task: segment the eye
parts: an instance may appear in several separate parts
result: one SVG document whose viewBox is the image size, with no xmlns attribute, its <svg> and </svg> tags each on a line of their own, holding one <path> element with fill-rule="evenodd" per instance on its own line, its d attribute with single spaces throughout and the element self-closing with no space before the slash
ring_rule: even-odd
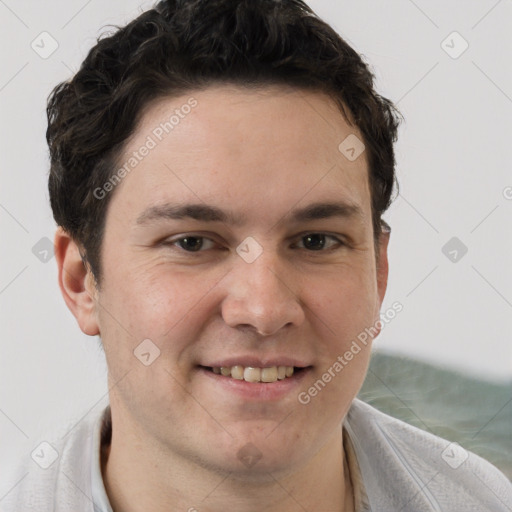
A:
<svg viewBox="0 0 512 512">
<path fill-rule="evenodd" d="M 338 245 L 343 245 L 343 243 L 337 238 L 333 236 L 320 233 L 310 233 L 302 237 L 297 245 L 301 248 L 304 248 L 310 251 L 321 251 L 326 249 L 330 249 Z"/>
<path fill-rule="evenodd" d="M 198 252 L 202 250 L 209 249 L 213 248 L 215 244 L 213 241 L 207 238 L 199 236 L 186 236 L 170 242 L 171 245 L 178 245 L 182 249 L 188 252 Z"/>
</svg>

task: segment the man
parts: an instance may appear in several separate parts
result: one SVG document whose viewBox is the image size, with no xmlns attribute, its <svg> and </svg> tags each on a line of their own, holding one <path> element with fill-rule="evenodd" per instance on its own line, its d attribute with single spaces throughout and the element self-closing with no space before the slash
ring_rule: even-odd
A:
<svg viewBox="0 0 512 512">
<path fill-rule="evenodd" d="M 51 155 L 50 198 L 58 228 L 55 241 L 61 292 L 84 334 L 101 337 L 109 370 L 110 407 L 97 417 L 87 417 L 55 445 L 60 458 L 47 471 L 32 470 L 11 499 L 13 510 L 167 511 L 172 510 L 358 511 L 511 510 L 512 486 L 498 470 L 481 458 L 388 416 L 355 399 L 367 372 L 372 340 L 360 337 L 363 332 L 379 333 L 379 311 L 387 288 L 389 230 L 380 218 L 389 205 L 394 179 L 394 153 L 398 116 L 391 103 L 374 92 L 372 75 L 359 56 L 300 0 L 165 0 L 110 37 L 98 41 L 73 79 L 56 87 L 49 101 L 47 136 Z M 441 454 L 448 448 L 459 464 L 448 465 Z"/>
</svg>

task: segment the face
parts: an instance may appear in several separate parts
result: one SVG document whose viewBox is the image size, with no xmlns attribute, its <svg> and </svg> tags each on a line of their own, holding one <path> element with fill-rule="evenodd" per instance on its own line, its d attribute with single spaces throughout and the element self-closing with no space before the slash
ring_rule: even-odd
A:
<svg viewBox="0 0 512 512">
<path fill-rule="evenodd" d="M 119 161 L 120 167 L 137 151 L 140 158 L 113 191 L 107 214 L 102 253 L 103 279 L 88 320 L 100 332 L 110 373 L 111 405 L 119 430 L 138 436 L 145 447 L 159 454 L 191 459 L 207 467 L 237 472 L 282 471 L 306 464 L 339 437 L 341 423 L 364 378 L 370 354 L 370 343 L 346 357 L 358 335 L 377 321 L 386 281 L 385 248 L 381 243 L 380 270 L 377 266 L 373 237 L 368 169 L 365 153 L 352 162 L 337 149 L 346 137 L 359 131 L 347 124 L 333 101 L 319 93 L 268 88 L 254 91 L 220 85 L 179 98 L 160 100 L 149 107 Z M 179 120 L 168 134 L 162 128 L 178 108 Z M 256 465 L 244 464 L 244 456 L 254 454 L 259 460 Z"/>
</svg>

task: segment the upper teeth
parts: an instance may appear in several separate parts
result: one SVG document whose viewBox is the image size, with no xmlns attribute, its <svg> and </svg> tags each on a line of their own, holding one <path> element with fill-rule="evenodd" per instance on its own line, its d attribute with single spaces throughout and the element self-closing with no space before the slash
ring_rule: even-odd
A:
<svg viewBox="0 0 512 512">
<path fill-rule="evenodd" d="M 214 373 L 240 380 L 244 380 L 248 382 L 262 382 L 269 383 L 284 379 L 293 375 L 294 371 L 294 366 L 276 366 L 264 368 L 250 367 L 244 367 L 240 365 L 237 365 L 232 367 L 212 367 Z"/>
</svg>

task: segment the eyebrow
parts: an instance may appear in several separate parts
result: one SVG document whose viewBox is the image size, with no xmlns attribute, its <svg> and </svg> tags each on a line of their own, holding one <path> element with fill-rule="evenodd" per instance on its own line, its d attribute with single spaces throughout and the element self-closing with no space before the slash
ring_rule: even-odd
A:
<svg viewBox="0 0 512 512">
<path fill-rule="evenodd" d="M 169 204 L 162 204 L 164 205 L 152 206 L 147 209 L 137 218 L 136 223 L 139 225 L 147 224 L 162 220 L 178 220 L 186 218 L 190 218 L 195 220 L 207 222 L 222 222 L 232 224 L 241 224 L 241 218 L 237 218 L 231 213 L 226 212 L 217 207 L 204 204 L 187 204 L 183 205 Z"/>
<path fill-rule="evenodd" d="M 162 205 L 152 206 L 145 210 L 136 220 L 136 225 L 144 225 L 164 220 L 179 220 L 188 218 L 204 222 L 220 222 L 235 225 L 242 225 L 244 220 L 242 216 L 238 216 L 231 212 L 223 210 L 213 205 L 201 204 L 186 204 L 182 205 L 172 204 L 164 204 Z M 315 203 L 303 208 L 292 210 L 288 215 L 292 222 L 304 222 L 325 219 L 334 217 L 349 218 L 357 216 L 363 216 L 362 210 L 358 205 L 344 202 L 327 202 L 325 203 Z"/>
<path fill-rule="evenodd" d="M 291 212 L 291 216 L 292 220 L 300 222 L 325 219 L 334 217 L 349 218 L 358 216 L 363 217 L 362 209 L 356 204 L 341 202 L 329 202 L 327 203 L 315 203 L 303 208 Z"/>
</svg>

